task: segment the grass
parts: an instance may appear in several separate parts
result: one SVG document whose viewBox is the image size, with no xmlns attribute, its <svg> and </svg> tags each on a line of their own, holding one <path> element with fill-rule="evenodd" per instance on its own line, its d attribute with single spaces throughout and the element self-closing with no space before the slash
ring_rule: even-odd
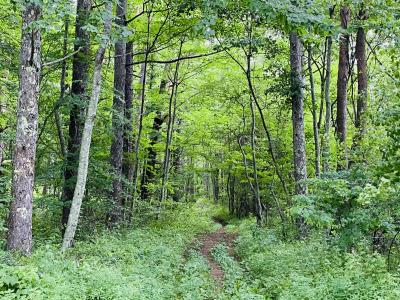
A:
<svg viewBox="0 0 400 300">
<path fill-rule="evenodd" d="M 215 261 L 220 264 L 225 273 L 223 287 L 216 284 L 211 277 L 208 263 L 193 247 L 193 242 L 199 234 L 216 230 L 220 225 L 212 221 L 214 217 L 228 219 L 223 209 L 200 200 L 196 204 L 182 204 L 162 215 L 160 220 L 151 222 L 143 226 L 111 233 L 106 231 L 97 234 L 90 239 L 79 240 L 73 249 L 61 254 L 57 243 L 40 239 L 39 243 L 31 257 L 23 257 L 0 251 L 0 299 L 30 299 L 34 300 L 49 299 L 83 299 L 88 300 L 127 299 L 215 299 L 219 300 L 240 299 L 400 299 L 400 280 L 397 273 L 387 273 L 384 257 L 366 252 L 345 252 L 324 239 L 323 235 L 312 235 L 306 240 L 283 241 L 271 228 L 259 229 L 253 219 L 231 221 L 225 230 L 239 233 L 235 246 L 236 258 L 229 256 L 226 245 L 219 244 L 212 251 Z"/>
<path fill-rule="evenodd" d="M 25 258 L 1 253 L 0 274 L 0 299 L 58 299 L 62 300 L 75 299 L 203 299 L 211 297 L 215 287 L 209 276 L 207 262 L 200 256 L 193 252 L 186 256 L 184 255 L 187 247 L 197 234 L 215 229 L 215 225 L 211 220 L 213 207 L 202 201 L 194 205 L 183 205 L 163 216 L 161 220 L 154 222 L 143 228 L 138 228 L 117 233 L 104 233 L 93 240 L 77 242 L 74 248 L 61 255 L 58 244 L 43 244 L 36 249 L 31 257 Z"/>
</svg>

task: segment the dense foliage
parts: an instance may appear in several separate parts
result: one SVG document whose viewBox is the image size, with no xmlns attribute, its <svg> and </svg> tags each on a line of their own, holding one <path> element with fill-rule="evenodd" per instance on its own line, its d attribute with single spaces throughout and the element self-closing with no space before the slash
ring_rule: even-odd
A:
<svg viewBox="0 0 400 300">
<path fill-rule="evenodd" d="M 0 0 L 0 183 L 0 249 L 0 299 L 395 299 L 399 298 L 400 224 L 400 3 L 390 0 L 327 1 L 258 0 L 103 0 Z M 193 243 L 199 235 L 217 231 L 219 227 L 215 222 L 228 225 L 226 230 L 237 236 L 233 256 L 229 245 L 221 242 L 212 249 L 212 258 L 203 257 Z M 222 285 L 211 276 L 207 259 L 213 259 L 221 268 L 224 276 Z"/>
<path fill-rule="evenodd" d="M 236 258 L 230 256 L 225 245 L 219 244 L 213 250 L 213 255 L 225 272 L 224 283 L 222 287 L 215 283 L 210 276 L 206 260 L 196 250 L 196 245 L 188 246 L 199 233 L 216 230 L 218 226 L 210 220 L 212 216 L 222 218 L 226 217 L 226 211 L 222 207 L 212 206 L 204 199 L 193 205 L 182 204 L 170 209 L 163 219 L 147 223 L 137 229 L 116 233 L 104 232 L 95 237 L 87 237 L 65 254 L 60 255 L 56 244 L 46 243 L 39 247 L 31 257 L 12 256 L 1 251 L 0 292 L 2 299 L 189 299 L 271 299 L 279 298 L 290 299 L 370 299 L 378 296 L 384 299 L 396 299 L 399 295 L 399 278 L 387 272 L 385 259 L 377 254 L 368 253 L 368 249 L 343 254 L 342 250 L 333 245 L 322 236 L 315 235 L 304 241 L 282 241 L 279 233 L 266 229 L 261 229 L 254 225 L 254 220 L 236 221 L 228 227 L 229 231 L 240 234 L 235 246 Z"/>
</svg>

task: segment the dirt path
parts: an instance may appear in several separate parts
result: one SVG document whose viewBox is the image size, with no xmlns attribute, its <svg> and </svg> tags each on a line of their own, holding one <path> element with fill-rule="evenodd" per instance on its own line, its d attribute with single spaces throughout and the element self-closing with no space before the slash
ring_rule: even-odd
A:
<svg viewBox="0 0 400 300">
<path fill-rule="evenodd" d="M 206 235 L 200 236 L 197 240 L 200 245 L 201 245 L 199 251 L 207 260 L 209 264 L 211 270 L 211 274 L 217 283 L 222 284 L 224 277 L 224 273 L 221 267 L 214 259 L 212 255 L 212 249 L 219 244 L 225 244 L 228 249 L 229 254 L 232 256 L 234 255 L 233 247 L 233 243 L 236 238 L 236 235 L 225 231 L 225 227 L 221 227 L 218 231 L 210 233 L 204 234 Z"/>
</svg>

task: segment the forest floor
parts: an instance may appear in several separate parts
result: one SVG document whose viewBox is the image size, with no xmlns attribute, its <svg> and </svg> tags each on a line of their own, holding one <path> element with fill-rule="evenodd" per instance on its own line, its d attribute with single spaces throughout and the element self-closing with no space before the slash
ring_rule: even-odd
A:
<svg viewBox="0 0 400 300">
<path fill-rule="evenodd" d="M 50 236 L 45 228 L 50 228 L 49 218 L 42 215 L 35 216 L 36 220 L 47 221 L 34 226 L 43 230 L 37 234 L 35 250 L 29 258 L 10 254 L 0 249 L 0 299 L 61 300 L 87 300 L 91 299 L 124 300 L 176 300 L 233 300 L 301 299 L 400 299 L 400 278 L 386 271 L 385 258 L 376 254 L 358 253 L 345 253 L 338 248 L 330 245 L 318 235 L 311 236 L 306 240 L 284 240 L 279 237 L 280 228 L 258 228 L 254 218 L 240 220 L 232 219 L 222 207 L 214 205 L 203 199 L 195 203 L 177 204 L 162 215 L 159 219 L 114 232 L 106 231 L 88 235 L 81 235 L 75 246 L 60 255 L 58 235 Z M 82 232 L 90 232 L 83 227 Z"/>
</svg>

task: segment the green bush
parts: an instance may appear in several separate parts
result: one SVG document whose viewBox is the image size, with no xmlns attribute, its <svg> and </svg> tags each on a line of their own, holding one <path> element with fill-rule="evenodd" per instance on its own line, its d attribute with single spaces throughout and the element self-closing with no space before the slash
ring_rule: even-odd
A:
<svg viewBox="0 0 400 300">
<path fill-rule="evenodd" d="M 366 240 L 368 244 L 377 243 L 373 239 L 376 232 L 384 233 L 386 245 L 378 245 L 384 250 L 387 246 L 387 240 L 394 236 L 398 229 L 398 222 L 400 218 L 400 209 L 398 205 L 400 192 L 400 185 L 383 177 L 373 180 L 374 176 L 369 176 L 369 182 L 365 178 L 367 171 L 354 170 L 350 173 L 335 173 L 328 177 L 312 179 L 307 181 L 309 185 L 309 195 L 294 196 L 294 205 L 290 211 L 293 216 L 303 218 L 310 228 L 324 229 L 328 232 L 330 237 L 336 239 L 339 245 L 348 249 L 361 244 Z"/>
</svg>

